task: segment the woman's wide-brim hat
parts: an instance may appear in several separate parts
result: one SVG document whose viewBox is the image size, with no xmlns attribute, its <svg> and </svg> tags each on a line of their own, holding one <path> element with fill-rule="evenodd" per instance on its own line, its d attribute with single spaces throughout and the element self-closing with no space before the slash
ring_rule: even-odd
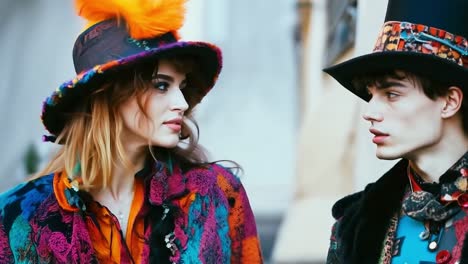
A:
<svg viewBox="0 0 468 264">
<path fill-rule="evenodd" d="M 75 109 L 80 102 L 107 81 L 127 69 L 147 63 L 149 65 L 160 58 L 179 56 L 188 56 L 194 59 L 200 70 L 204 83 L 204 87 L 194 87 L 197 91 L 200 98 L 207 94 L 215 84 L 222 67 L 222 55 L 220 49 L 211 43 L 191 41 L 180 41 L 176 31 L 183 25 L 185 0 L 171 0 L 157 1 L 157 6 L 150 0 L 146 5 L 138 0 L 139 6 L 125 6 L 124 0 L 76 0 L 75 4 L 79 14 L 89 20 L 93 24 L 79 35 L 74 45 L 73 54 L 74 65 L 77 76 L 71 80 L 64 83 L 44 101 L 41 118 L 45 127 L 51 134 L 53 138 L 59 135 Z"/>
<path fill-rule="evenodd" d="M 372 53 L 360 56 L 330 67 L 324 70 L 346 88 L 364 100 L 370 101 L 367 91 L 353 87 L 353 80 L 358 77 L 394 70 L 401 70 L 413 73 L 442 83 L 461 87 L 464 91 L 468 91 L 468 22 L 466 14 L 468 7 L 468 0 L 452 0 L 448 1 L 434 0 L 390 0 L 387 7 L 387 11 L 384 23 Z"/>
</svg>

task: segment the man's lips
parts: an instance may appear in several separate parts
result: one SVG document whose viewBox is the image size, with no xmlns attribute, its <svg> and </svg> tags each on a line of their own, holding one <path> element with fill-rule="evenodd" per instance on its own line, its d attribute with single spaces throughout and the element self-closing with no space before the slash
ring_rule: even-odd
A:
<svg viewBox="0 0 468 264">
<path fill-rule="evenodd" d="M 375 135 L 373 139 L 372 138 L 373 143 L 378 144 L 382 144 L 389 135 L 389 134 L 382 132 L 374 128 L 371 128 L 369 129 L 370 133 L 371 133 Z"/>
</svg>

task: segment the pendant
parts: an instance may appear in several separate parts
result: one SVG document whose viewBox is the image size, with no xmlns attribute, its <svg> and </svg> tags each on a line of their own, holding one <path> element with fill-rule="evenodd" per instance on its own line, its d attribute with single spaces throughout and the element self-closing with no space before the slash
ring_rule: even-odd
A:
<svg viewBox="0 0 468 264">
<path fill-rule="evenodd" d="M 117 215 L 118 219 L 121 225 L 123 223 L 124 217 L 123 212 L 119 211 Z"/>
</svg>

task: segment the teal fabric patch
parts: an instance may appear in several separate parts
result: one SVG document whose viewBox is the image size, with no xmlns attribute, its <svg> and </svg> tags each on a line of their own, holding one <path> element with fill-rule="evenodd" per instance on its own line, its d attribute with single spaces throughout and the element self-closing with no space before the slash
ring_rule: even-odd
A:
<svg viewBox="0 0 468 264">
<path fill-rule="evenodd" d="M 220 239 L 220 243 L 223 255 L 223 263 L 227 263 L 226 264 L 230 263 L 231 243 L 231 241 L 229 235 L 229 225 L 227 220 L 228 218 L 228 211 L 226 207 L 222 204 L 217 203 L 216 206 L 216 212 L 217 232 Z"/>
<path fill-rule="evenodd" d="M 30 236 L 31 228 L 28 222 L 26 222 L 21 216 L 16 218 L 12 226 L 11 230 L 9 234 L 10 240 L 10 246 L 12 250 L 14 257 L 15 263 L 19 264 L 38 263 L 38 259 L 31 259 L 32 256 L 37 257 L 36 250 L 34 245 L 31 240 Z"/>
<path fill-rule="evenodd" d="M 433 252 L 429 251 L 428 246 L 428 241 L 420 239 L 419 234 L 424 231 L 424 224 L 409 217 L 405 215 L 400 218 L 399 223 L 397 228 L 395 244 L 394 250 L 394 256 L 392 259 L 392 264 L 407 264 L 430 263 L 436 263 L 435 261 L 437 252 Z"/>
<path fill-rule="evenodd" d="M 189 238 L 187 242 L 187 249 L 182 252 L 181 259 L 181 263 L 195 263 L 200 262 L 198 255 L 200 251 L 200 244 L 201 238 L 203 234 L 203 223 L 196 220 L 203 219 L 199 216 L 204 213 L 202 209 L 208 205 L 209 199 L 203 196 L 197 195 L 196 199 L 192 202 L 188 214 L 188 221 L 189 225 L 185 231 Z"/>
</svg>

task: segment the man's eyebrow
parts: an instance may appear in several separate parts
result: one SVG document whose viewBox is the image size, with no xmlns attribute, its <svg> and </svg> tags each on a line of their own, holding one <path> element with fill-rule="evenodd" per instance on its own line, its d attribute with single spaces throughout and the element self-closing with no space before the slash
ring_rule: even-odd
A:
<svg viewBox="0 0 468 264">
<path fill-rule="evenodd" d="M 399 81 L 389 80 L 383 80 L 367 86 L 366 89 L 369 90 L 369 86 L 373 86 L 377 88 L 378 89 L 386 89 L 390 87 L 395 87 L 404 88 L 408 88 L 403 83 Z"/>
</svg>

